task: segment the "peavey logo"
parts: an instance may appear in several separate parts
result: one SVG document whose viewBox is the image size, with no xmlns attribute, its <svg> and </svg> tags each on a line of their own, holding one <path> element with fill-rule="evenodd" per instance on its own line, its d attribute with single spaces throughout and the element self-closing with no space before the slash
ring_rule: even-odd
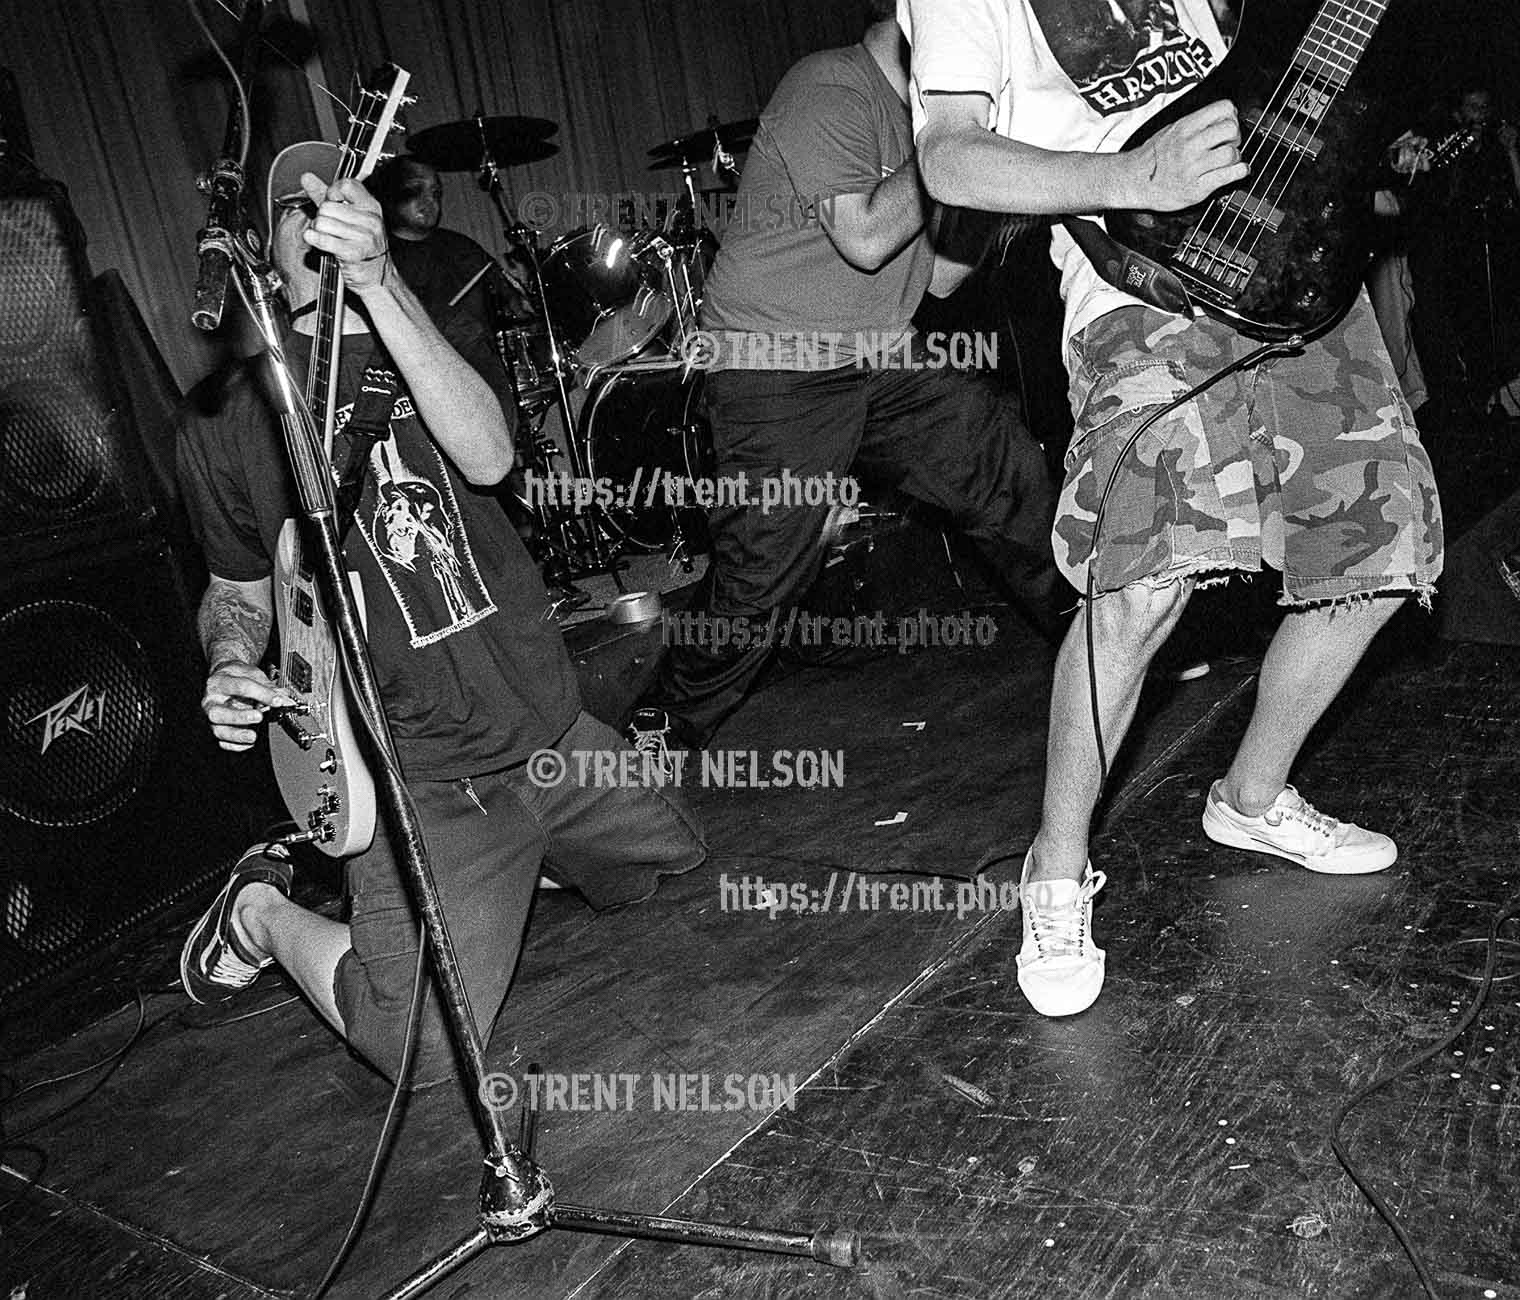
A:
<svg viewBox="0 0 1520 1300">
<path fill-rule="evenodd" d="M 1202 40 L 1179 35 L 1158 47 L 1140 55 L 1126 71 L 1099 79 L 1080 87 L 1080 91 L 1091 107 L 1104 116 L 1140 107 L 1161 95 L 1186 88 L 1200 81 L 1214 65 L 1213 54 Z"/>
<path fill-rule="evenodd" d="M 54 742 L 66 733 L 75 732 L 87 735 L 98 734 L 103 725 L 105 692 L 92 693 L 87 684 L 77 688 L 57 702 L 26 721 L 26 727 L 38 722 L 44 723 L 39 753 L 45 754 Z"/>
</svg>

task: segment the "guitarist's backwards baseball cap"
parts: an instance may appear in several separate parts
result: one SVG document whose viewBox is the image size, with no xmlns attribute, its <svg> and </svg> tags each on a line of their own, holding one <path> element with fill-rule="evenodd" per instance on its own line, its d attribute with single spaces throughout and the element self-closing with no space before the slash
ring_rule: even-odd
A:
<svg viewBox="0 0 1520 1300">
<path fill-rule="evenodd" d="M 330 185 L 339 166 L 340 150 L 335 144 L 317 141 L 303 141 L 288 146 L 277 155 L 269 170 L 266 189 L 266 231 L 272 239 L 278 209 L 305 202 L 306 196 L 300 182 L 301 176 L 309 171 Z"/>
</svg>

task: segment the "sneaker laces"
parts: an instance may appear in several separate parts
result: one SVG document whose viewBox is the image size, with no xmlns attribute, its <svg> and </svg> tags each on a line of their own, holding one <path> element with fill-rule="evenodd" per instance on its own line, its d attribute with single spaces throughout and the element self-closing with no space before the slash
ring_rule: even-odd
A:
<svg viewBox="0 0 1520 1300">
<path fill-rule="evenodd" d="M 209 978 L 213 983 L 224 985 L 245 983 L 258 974 L 263 967 L 249 964 L 237 955 L 230 943 L 222 943 L 220 954 L 210 973 Z"/>
<path fill-rule="evenodd" d="M 1031 932 L 1042 959 L 1082 955 L 1087 941 L 1088 909 L 1092 899 L 1106 883 L 1106 876 L 1103 872 L 1090 873 L 1080 884 L 1072 905 L 1043 908 L 1030 900 L 1025 901 Z M 1024 888 L 1036 896 L 1039 891 L 1027 884 Z M 1034 886 L 1051 882 L 1032 882 Z"/>
<path fill-rule="evenodd" d="M 667 721 L 658 726 L 640 727 L 636 721 L 630 721 L 629 728 L 630 739 L 635 751 L 657 763 L 662 774 L 668 777 L 672 772 L 672 766 L 667 739 L 669 731 L 669 725 Z"/>
<path fill-rule="evenodd" d="M 1287 785 L 1286 789 L 1297 802 L 1283 811 L 1285 815 L 1298 821 L 1315 833 L 1328 837 L 1332 837 L 1340 823 L 1337 818 L 1320 811 L 1300 795 L 1294 787 Z"/>
</svg>

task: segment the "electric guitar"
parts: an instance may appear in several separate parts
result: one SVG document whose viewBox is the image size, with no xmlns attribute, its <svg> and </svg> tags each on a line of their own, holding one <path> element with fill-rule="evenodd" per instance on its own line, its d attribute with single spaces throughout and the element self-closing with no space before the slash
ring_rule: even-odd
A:
<svg viewBox="0 0 1520 1300">
<path fill-rule="evenodd" d="M 364 851 L 372 841 L 376 823 L 375 788 L 351 719 L 343 679 L 343 659 L 314 570 L 303 558 L 301 520 L 286 519 L 276 549 L 274 603 L 281 644 L 275 679 L 298 702 L 294 707 L 271 711 L 270 747 L 277 783 L 289 811 L 303 829 L 303 838 L 331 857 L 348 857 Z M 283 417 L 287 445 L 297 462 L 297 481 L 326 485 L 324 506 L 331 510 L 333 475 L 330 460 L 343 308 L 342 281 L 336 258 L 323 253 L 305 404 L 310 417 Z M 377 164 L 403 98 L 410 74 L 389 64 L 359 92 L 339 154 L 335 180 L 366 178 Z M 355 574 L 348 575 L 362 615 L 362 593 Z"/>
<path fill-rule="evenodd" d="M 1164 269 L 1194 305 L 1252 337 L 1272 342 L 1316 335 L 1331 326 L 1351 303 L 1362 281 L 1372 240 L 1373 202 L 1386 142 L 1382 117 L 1360 90 L 1358 70 L 1391 0 L 1321 0 L 1306 32 L 1291 47 L 1272 30 L 1244 25 L 1227 56 L 1205 80 L 1146 123 L 1123 147 L 1132 150 L 1178 119 L 1223 97 L 1235 101 L 1243 127 L 1242 158 L 1252 167 L 1250 176 L 1199 205 L 1173 213 L 1137 211 L 1106 213 L 1108 235 L 1133 256 L 1094 258 L 1099 273 L 1119 287 L 1144 296 L 1146 274 Z M 1069 221 L 1067 228 L 1091 257 L 1087 243 Z M 1163 305 L 1177 310 L 1175 293 Z"/>
</svg>

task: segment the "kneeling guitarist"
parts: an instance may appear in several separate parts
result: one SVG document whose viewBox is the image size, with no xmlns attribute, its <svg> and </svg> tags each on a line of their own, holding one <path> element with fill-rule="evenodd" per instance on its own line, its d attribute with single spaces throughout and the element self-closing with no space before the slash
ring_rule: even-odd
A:
<svg viewBox="0 0 1520 1300">
<path fill-rule="evenodd" d="M 691 869 L 706 856 L 702 834 L 669 793 L 655 789 L 595 789 L 535 783 L 525 765 L 533 753 L 624 749 L 622 739 L 582 710 L 573 670 L 556 625 L 544 620 L 544 583 L 494 498 L 475 490 L 498 482 L 513 465 L 513 395 L 482 331 L 463 320 L 440 332 L 391 266 L 380 207 L 358 181 L 321 173 L 321 148 L 282 153 L 269 177 L 271 257 L 286 280 L 295 327 L 286 352 L 298 369 L 309 363 L 320 260 L 335 258 L 350 305 L 337 367 L 333 464 L 351 463 L 348 417 L 378 337 L 395 375 L 366 458 L 343 549 L 362 586 L 371 654 L 407 784 L 420 812 L 444 909 L 479 1032 L 487 1040 L 511 982 L 540 865 L 547 863 L 596 906 L 630 902 L 652 893 L 658 874 Z M 225 999 L 277 961 L 351 1048 L 393 1078 L 401 1057 L 419 932 L 384 822 L 369 847 L 346 863 L 352 920 L 344 925 L 301 908 L 290 899 L 291 868 L 281 850 L 249 851 L 185 945 L 180 971 L 187 991 L 198 1002 Z M 180 475 L 212 577 L 200 608 L 200 629 L 210 668 L 202 708 L 224 749 L 247 750 L 266 714 L 289 703 L 289 694 L 259 667 L 270 637 L 277 539 L 297 506 L 275 419 L 252 384 L 234 388 L 218 418 L 193 421 L 180 442 Z M 453 1070 L 436 995 L 424 1011 L 413 1084 L 433 1083 Z"/>
</svg>

